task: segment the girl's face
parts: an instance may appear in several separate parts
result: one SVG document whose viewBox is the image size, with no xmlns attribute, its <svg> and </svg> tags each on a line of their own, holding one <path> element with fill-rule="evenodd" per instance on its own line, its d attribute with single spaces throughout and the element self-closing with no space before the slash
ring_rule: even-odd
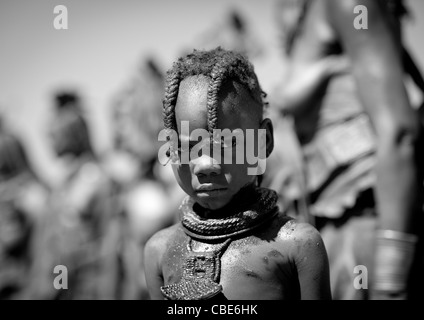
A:
<svg viewBox="0 0 424 320">
<path fill-rule="evenodd" d="M 228 204 L 237 192 L 243 187 L 256 182 L 256 175 L 248 175 L 248 167 L 255 167 L 247 161 L 245 153 L 237 158 L 237 152 L 247 153 L 246 143 L 252 143 L 255 151 L 261 143 L 256 137 L 247 142 L 246 133 L 249 129 L 256 134 L 261 127 L 262 107 L 253 101 L 246 89 L 237 83 L 232 83 L 230 89 L 222 88 L 218 102 L 218 122 L 217 129 L 228 129 L 232 132 L 236 130 L 244 134 L 244 140 L 234 139 L 230 149 L 230 161 L 224 161 L 225 148 L 229 147 L 228 143 L 224 144 L 216 143 L 213 148 L 221 148 L 221 156 L 217 156 L 213 149 L 209 152 L 196 152 L 196 156 L 189 157 L 188 163 L 178 164 L 173 164 L 174 174 L 179 184 L 184 191 L 203 207 L 213 210 L 219 209 Z M 189 144 L 192 149 L 195 145 L 209 147 L 210 138 L 201 139 L 194 141 L 190 141 L 190 135 L 196 129 L 202 129 L 206 133 L 208 128 L 207 105 L 207 91 L 209 80 L 203 76 L 193 76 L 181 81 L 175 112 L 177 125 L 181 146 Z M 189 124 L 188 130 L 183 130 L 184 122 Z M 240 144 L 244 144 L 244 148 L 239 148 Z M 270 124 L 269 118 L 265 123 Z M 189 150 L 182 150 L 183 154 Z"/>
</svg>

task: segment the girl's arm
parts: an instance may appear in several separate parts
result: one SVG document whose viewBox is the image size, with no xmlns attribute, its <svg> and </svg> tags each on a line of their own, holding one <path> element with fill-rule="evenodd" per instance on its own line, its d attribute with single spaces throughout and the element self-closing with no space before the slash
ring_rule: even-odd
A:
<svg viewBox="0 0 424 320">
<path fill-rule="evenodd" d="M 164 285 L 161 265 L 162 247 L 164 240 L 161 236 L 161 231 L 149 239 L 146 244 L 144 248 L 143 265 L 144 265 L 147 288 L 151 300 L 163 300 L 164 298 L 159 288 Z"/>
<path fill-rule="evenodd" d="M 305 223 L 299 223 L 295 230 L 294 237 L 296 238 L 295 243 L 295 247 L 293 251 L 295 255 L 293 258 L 296 264 L 299 279 L 301 299 L 304 300 L 332 300 L 330 284 L 329 265 L 326 249 L 320 234 L 312 225 Z"/>
</svg>

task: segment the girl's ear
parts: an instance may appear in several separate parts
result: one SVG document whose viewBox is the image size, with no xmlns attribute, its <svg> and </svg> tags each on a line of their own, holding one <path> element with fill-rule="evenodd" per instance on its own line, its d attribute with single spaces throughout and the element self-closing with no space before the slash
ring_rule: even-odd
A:
<svg viewBox="0 0 424 320">
<path fill-rule="evenodd" d="M 272 152 L 274 147 L 273 127 L 273 125 L 271 119 L 267 118 L 263 120 L 260 125 L 260 129 L 265 129 L 266 131 L 266 157 L 268 158 Z"/>
</svg>

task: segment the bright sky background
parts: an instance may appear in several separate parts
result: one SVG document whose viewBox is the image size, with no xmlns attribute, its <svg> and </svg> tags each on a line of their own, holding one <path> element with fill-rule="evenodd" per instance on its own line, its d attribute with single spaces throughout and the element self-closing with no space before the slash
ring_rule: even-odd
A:
<svg viewBox="0 0 424 320">
<path fill-rule="evenodd" d="M 167 69 L 184 47 L 189 47 L 203 32 L 220 23 L 231 8 L 237 8 L 245 17 L 254 34 L 271 50 L 267 56 L 255 65 L 260 80 L 265 91 L 269 91 L 280 76 L 283 65 L 278 56 L 276 34 L 272 13 L 274 0 L 84 0 L 0 0 L 0 109 L 6 113 L 14 128 L 19 130 L 28 145 L 30 154 L 34 157 L 34 164 L 48 178 L 55 174 L 52 156 L 43 139 L 48 111 L 52 106 L 51 94 L 58 88 L 71 86 L 81 89 L 85 102 L 91 109 L 94 142 L 98 150 L 108 149 L 110 136 L 106 112 L 112 96 L 133 76 L 140 60 L 152 54 Z M 405 32 L 406 42 L 422 68 L 424 68 L 424 44 L 422 36 L 424 32 L 424 0 L 405 0 L 416 18 L 407 24 Z M 68 30 L 56 30 L 53 26 L 54 15 L 53 10 L 56 5 L 65 5 L 68 10 Z"/>
</svg>

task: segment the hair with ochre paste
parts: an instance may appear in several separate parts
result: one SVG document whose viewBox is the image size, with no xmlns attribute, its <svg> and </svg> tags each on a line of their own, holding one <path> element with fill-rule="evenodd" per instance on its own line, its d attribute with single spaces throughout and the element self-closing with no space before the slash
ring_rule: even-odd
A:
<svg viewBox="0 0 424 320">
<path fill-rule="evenodd" d="M 219 47 L 215 49 L 206 51 L 195 50 L 191 53 L 178 59 L 167 73 L 163 106 L 164 125 L 166 129 L 177 131 L 175 112 L 175 107 L 178 95 L 179 87 L 182 80 L 189 77 L 199 75 L 203 75 L 210 79 L 208 87 L 207 101 L 208 119 L 208 130 L 212 133 L 217 126 L 218 102 L 218 95 L 222 86 L 226 81 L 233 80 L 244 86 L 254 100 L 264 108 L 267 104 L 264 100 L 266 95 L 261 88 L 253 67 L 246 57 L 239 53 Z"/>
</svg>

